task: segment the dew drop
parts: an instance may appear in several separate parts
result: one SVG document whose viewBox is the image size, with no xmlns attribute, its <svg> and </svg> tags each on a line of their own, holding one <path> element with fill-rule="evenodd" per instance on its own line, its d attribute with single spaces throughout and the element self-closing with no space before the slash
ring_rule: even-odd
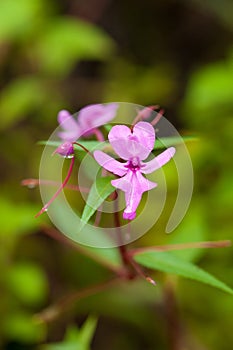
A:
<svg viewBox="0 0 233 350">
<path fill-rule="evenodd" d="M 129 241 L 130 239 L 130 234 L 128 233 L 126 233 L 125 236 L 126 241 Z"/>
<path fill-rule="evenodd" d="M 148 276 L 147 278 L 146 276 L 146 280 L 150 283 L 155 286 L 156 284 L 156 283 L 152 278 Z"/>
<path fill-rule="evenodd" d="M 26 186 L 30 189 L 32 189 L 36 187 L 37 186 L 33 183 L 30 183 Z"/>
</svg>

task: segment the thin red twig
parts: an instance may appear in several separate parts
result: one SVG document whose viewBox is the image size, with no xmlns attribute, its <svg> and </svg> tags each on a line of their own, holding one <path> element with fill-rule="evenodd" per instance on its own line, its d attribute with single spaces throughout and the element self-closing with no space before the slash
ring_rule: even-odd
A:
<svg viewBox="0 0 233 350">
<path fill-rule="evenodd" d="M 49 201 L 49 202 L 45 204 L 45 206 L 34 216 L 37 217 L 39 216 L 47 210 L 50 205 L 56 198 L 61 192 L 64 188 L 69 180 L 72 173 L 73 168 L 75 160 L 74 156 L 72 159 L 71 157 L 71 163 L 66 177 L 64 181 L 61 185 L 60 187 L 52 197 Z"/>
<path fill-rule="evenodd" d="M 231 246 L 231 241 L 229 240 L 224 240 L 220 241 L 213 241 L 197 242 L 187 243 L 173 244 L 157 246 L 145 247 L 133 249 L 127 252 L 131 256 L 146 252 L 155 251 L 159 252 L 175 250 L 179 250 L 197 248 L 220 248 L 227 247 Z"/>
<path fill-rule="evenodd" d="M 21 185 L 24 186 L 26 186 L 30 188 L 33 188 L 40 185 L 55 186 L 60 185 L 60 182 L 55 181 L 51 180 L 44 180 L 31 178 L 29 179 L 25 179 L 21 181 Z M 75 185 L 70 184 L 66 184 L 66 188 L 71 190 L 84 192 L 85 193 L 89 193 L 91 189 L 83 187 Z"/>
</svg>

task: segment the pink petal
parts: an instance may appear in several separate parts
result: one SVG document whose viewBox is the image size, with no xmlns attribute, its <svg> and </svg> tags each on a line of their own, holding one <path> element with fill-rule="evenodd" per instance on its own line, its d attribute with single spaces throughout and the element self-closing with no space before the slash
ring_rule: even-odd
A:
<svg viewBox="0 0 233 350">
<path fill-rule="evenodd" d="M 140 172 L 136 172 L 135 174 L 134 172 L 131 180 L 132 182 L 131 190 L 130 191 L 125 193 L 126 205 L 126 207 L 123 214 L 123 218 L 131 220 L 135 218 L 136 216 L 136 210 L 138 206 L 140 203 L 143 192 L 145 192 L 157 186 L 157 184 L 150 181 L 143 177 Z"/>
<path fill-rule="evenodd" d="M 126 219 L 131 220 L 135 218 L 136 216 L 136 210 L 141 200 L 143 192 L 139 192 L 133 185 L 131 191 L 126 193 L 125 196 L 126 203 L 126 207 L 123 213 L 123 218 Z"/>
<path fill-rule="evenodd" d="M 58 111 L 57 119 L 59 124 L 61 124 L 67 119 L 71 117 L 71 116 L 70 112 L 69 112 L 64 109 L 62 109 L 59 113 Z"/>
<path fill-rule="evenodd" d="M 131 154 L 128 148 L 127 141 L 128 141 L 128 137 L 131 136 L 131 131 L 127 126 L 123 125 L 115 125 L 110 131 L 108 135 L 109 142 L 110 142 L 114 150 L 121 158 L 125 160 L 129 160 L 131 156 Z"/>
<path fill-rule="evenodd" d="M 106 105 L 96 104 L 87 106 L 80 110 L 78 117 L 78 121 L 83 133 L 85 133 L 89 132 L 93 129 L 100 126 L 105 124 L 112 120 L 115 116 L 118 106 L 115 102 L 111 104 Z"/>
<path fill-rule="evenodd" d="M 56 153 L 64 157 L 68 157 L 69 158 L 73 156 L 74 156 L 74 149 L 73 144 L 69 142 L 66 142 L 62 144 L 55 150 L 54 154 L 55 153 Z"/>
<path fill-rule="evenodd" d="M 107 170 L 119 176 L 122 176 L 126 174 L 127 170 L 124 165 L 124 164 L 117 161 L 116 160 L 105 153 L 101 151 L 97 150 L 95 151 L 94 152 L 94 157 L 97 162 Z"/>
<path fill-rule="evenodd" d="M 66 119 L 71 117 L 71 114 L 66 110 L 62 110 L 58 112 L 58 117 L 57 117 L 59 124 L 62 124 Z"/>
<path fill-rule="evenodd" d="M 136 215 L 136 211 L 132 212 L 130 209 L 129 213 L 126 208 L 123 213 L 123 219 L 127 220 L 131 220 L 135 219 Z"/>
<path fill-rule="evenodd" d="M 64 131 L 58 133 L 58 135 L 62 140 L 72 142 L 76 140 L 80 137 L 80 129 L 77 122 L 74 119 L 70 114 L 69 112 L 65 110 L 61 110 L 58 114 L 58 121 L 61 127 Z"/>
<path fill-rule="evenodd" d="M 140 202 L 143 192 L 147 191 L 157 186 L 157 184 L 150 181 L 143 177 L 140 171 L 135 172 L 130 171 L 122 178 L 111 181 L 112 185 L 117 188 L 125 192 L 126 207 L 124 211 L 123 218 L 131 220 L 135 218 L 136 214 L 136 210 Z"/>
<path fill-rule="evenodd" d="M 58 114 L 58 121 L 60 125 L 63 129 L 70 130 L 70 131 L 77 127 L 77 123 L 69 112 L 65 110 L 61 110 Z"/>
<path fill-rule="evenodd" d="M 98 127 L 107 123 L 114 119 L 115 117 L 118 106 L 118 104 L 116 103 L 111 103 L 113 104 L 104 105 L 100 105 L 101 108 L 100 109 L 99 113 L 98 118 L 96 117 L 93 122 L 94 127 Z"/>
<path fill-rule="evenodd" d="M 68 142 L 73 142 L 77 140 L 81 135 L 79 130 L 72 130 L 74 131 L 70 131 L 58 132 L 58 135 L 63 141 Z"/>
<path fill-rule="evenodd" d="M 176 151 L 174 147 L 170 147 L 152 160 L 144 164 L 141 168 L 141 172 L 145 174 L 151 173 L 156 170 L 160 168 L 170 160 L 174 155 Z"/>
<path fill-rule="evenodd" d="M 126 174 L 126 175 L 121 178 L 117 179 L 111 181 L 111 184 L 118 189 L 122 190 L 123 192 L 127 193 L 131 191 L 132 184 L 131 183 L 131 178 L 133 174 L 131 171 Z"/>
<path fill-rule="evenodd" d="M 130 129 L 127 126 L 123 125 L 116 125 L 111 129 L 109 133 L 108 138 L 114 150 L 121 158 L 125 160 L 129 160 L 135 157 L 141 160 L 145 159 L 149 155 L 150 151 L 143 143 L 140 143 L 138 137 L 132 133 Z"/>
<path fill-rule="evenodd" d="M 145 158 L 141 158 L 141 160 L 145 159 L 153 149 L 154 148 L 155 138 L 155 131 L 153 127 L 150 123 L 141 121 L 143 122 L 139 122 L 134 126 L 133 131 L 133 135 L 137 137 L 139 143 L 141 143 L 147 150 L 148 148 L 148 153 L 146 157 Z"/>
<path fill-rule="evenodd" d="M 141 173 L 142 172 L 137 171 L 136 173 L 137 183 L 137 187 L 138 191 L 145 192 L 150 190 L 156 187 L 157 185 L 157 183 L 152 182 L 145 178 Z M 135 183 L 136 185 L 136 181 L 135 179 Z"/>
</svg>

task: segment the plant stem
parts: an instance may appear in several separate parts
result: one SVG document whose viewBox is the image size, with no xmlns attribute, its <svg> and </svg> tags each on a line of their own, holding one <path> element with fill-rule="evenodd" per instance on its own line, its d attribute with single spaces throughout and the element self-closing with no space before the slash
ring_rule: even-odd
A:
<svg viewBox="0 0 233 350">
<path fill-rule="evenodd" d="M 128 256 L 127 251 L 122 238 L 122 234 L 120 226 L 121 226 L 119 215 L 119 211 L 117 194 L 115 190 L 116 197 L 115 195 L 116 199 L 114 201 L 114 220 L 115 226 L 117 233 L 118 243 L 118 247 L 122 260 L 123 264 L 126 266 L 130 265 L 129 264 Z"/>
<path fill-rule="evenodd" d="M 56 198 L 61 192 L 64 188 L 69 180 L 72 173 L 73 168 L 75 160 L 75 159 L 76 158 L 72 157 L 70 166 L 66 177 L 64 181 L 61 185 L 60 187 L 52 197 L 49 201 L 49 202 L 45 204 L 45 206 L 34 216 L 37 217 L 39 216 L 47 210 L 50 205 Z"/>
<path fill-rule="evenodd" d="M 149 118 L 150 115 L 153 110 L 155 110 L 159 108 L 161 108 L 157 105 L 152 105 L 154 106 L 150 106 L 143 108 L 141 111 L 140 109 L 137 115 L 134 120 L 133 120 L 131 129 L 133 129 L 133 128 L 137 122 L 138 122 L 145 119 Z"/>
<path fill-rule="evenodd" d="M 148 282 L 154 285 L 156 285 L 156 283 L 151 277 L 146 275 L 141 266 L 136 263 L 133 259 L 132 257 L 128 256 L 129 261 L 131 265 L 134 269 L 137 274 Z"/>
<path fill-rule="evenodd" d="M 81 144 L 77 142 L 73 142 L 73 144 L 78 145 L 80 147 L 88 154 L 93 158 L 93 154 L 84 146 Z"/>
<path fill-rule="evenodd" d="M 179 315 L 179 312 L 176 300 L 175 289 L 175 282 L 177 281 L 169 276 L 166 281 L 164 289 L 164 301 L 163 305 L 165 313 L 165 317 L 167 324 L 168 341 L 169 345 L 168 346 L 169 350 L 175 350 L 186 349 L 184 336 L 184 332 Z"/>
<path fill-rule="evenodd" d="M 74 249 L 80 253 L 90 258 L 106 268 L 111 271 L 115 273 L 117 276 L 125 278 L 126 274 L 126 270 L 125 272 L 119 265 L 119 267 L 112 264 L 98 255 L 91 251 L 87 249 L 89 248 L 85 248 L 71 240 L 67 238 L 62 234 L 55 228 L 44 225 L 42 227 L 41 225 L 42 233 L 43 233 L 56 240 Z"/>
<path fill-rule="evenodd" d="M 72 293 L 62 298 L 57 302 L 34 316 L 34 318 L 37 322 L 41 322 L 45 323 L 53 321 L 70 308 L 73 303 L 78 301 L 91 295 L 94 295 L 102 291 L 112 287 L 119 283 L 121 279 L 117 278 L 115 278 L 108 281 L 103 282 L 99 284 L 94 285 Z"/>
<path fill-rule="evenodd" d="M 156 116 L 151 122 L 151 125 L 154 126 L 157 124 L 163 115 L 164 111 L 162 108 L 161 111 L 160 109 Z"/>
<path fill-rule="evenodd" d="M 30 188 L 33 188 L 40 185 L 51 186 L 55 186 L 60 185 L 60 183 L 56 181 L 50 180 L 44 180 L 31 178 L 29 179 L 25 179 L 21 181 L 21 185 L 24 186 L 26 186 Z M 75 185 L 70 184 L 66 184 L 66 188 L 69 189 L 76 191 L 80 191 L 85 193 L 89 193 L 90 191 L 90 189 L 88 188 L 82 187 Z"/>
<path fill-rule="evenodd" d="M 94 132 L 95 132 L 96 139 L 101 142 L 104 142 L 105 140 L 105 139 L 101 131 L 97 128 L 96 128 Z"/>
<path fill-rule="evenodd" d="M 231 241 L 229 240 L 223 240 L 221 241 L 209 241 L 199 242 L 185 243 L 175 244 L 156 246 L 146 247 L 133 249 L 128 252 L 129 255 L 132 256 L 142 253 L 146 252 L 155 251 L 159 252 L 175 250 L 179 250 L 197 248 L 220 248 L 227 247 L 231 246 Z"/>
<path fill-rule="evenodd" d="M 130 251 L 128 251 L 122 239 L 122 233 L 120 227 L 120 221 L 118 207 L 118 199 L 115 199 L 114 204 L 114 217 L 115 227 L 117 231 L 117 235 L 119 244 L 118 248 L 124 265 L 128 269 L 129 273 L 128 276 L 128 280 L 133 279 L 138 275 L 144 279 L 148 282 L 156 286 L 156 282 L 150 277 L 146 275 L 140 265 L 139 265 L 134 261 L 132 256 L 130 255 Z"/>
</svg>

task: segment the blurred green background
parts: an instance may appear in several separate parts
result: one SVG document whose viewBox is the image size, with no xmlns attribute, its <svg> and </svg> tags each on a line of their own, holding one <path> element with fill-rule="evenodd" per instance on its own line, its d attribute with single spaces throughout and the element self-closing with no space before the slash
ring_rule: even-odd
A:
<svg viewBox="0 0 233 350">
<path fill-rule="evenodd" d="M 232 201 L 233 195 L 232 172 L 233 94 L 233 4 L 231 0 L 156 0 L 136 1 L 90 0 L 0 0 L 0 106 L 1 180 L 0 211 L 1 215 L 0 252 L 1 275 L 0 280 L 0 349 L 36 349 L 43 344 L 60 342 L 60 345 L 43 346 L 43 349 L 90 349 L 233 350 L 233 298 L 222 292 L 194 282 L 154 273 L 153 277 L 159 282 L 156 288 L 143 281 L 122 284 L 97 295 L 85 298 L 74 304 L 68 313 L 49 324 L 38 323 L 32 316 L 70 292 L 111 278 L 111 273 L 76 250 L 44 234 L 53 226 L 45 215 L 38 219 L 33 218 L 42 205 L 38 189 L 30 190 L 19 185 L 23 178 L 37 177 L 42 148 L 35 142 L 47 139 L 57 125 L 57 111 L 67 109 L 74 113 L 87 104 L 118 101 L 147 105 L 159 104 L 166 109 L 166 117 L 183 134 L 188 133 L 199 137 L 199 142 L 190 142 L 188 146 L 193 162 L 195 175 L 195 187 L 191 206 L 183 222 L 170 237 L 165 234 L 164 229 L 168 214 L 164 213 L 158 225 L 133 246 L 204 240 L 232 239 Z M 187 253 L 185 258 L 194 261 L 233 287 L 233 261 L 232 248 Z M 172 180 L 172 174 L 167 174 L 171 180 L 169 195 L 172 202 L 176 195 L 176 184 Z M 180 338 L 175 345 L 174 338 Z"/>
</svg>

